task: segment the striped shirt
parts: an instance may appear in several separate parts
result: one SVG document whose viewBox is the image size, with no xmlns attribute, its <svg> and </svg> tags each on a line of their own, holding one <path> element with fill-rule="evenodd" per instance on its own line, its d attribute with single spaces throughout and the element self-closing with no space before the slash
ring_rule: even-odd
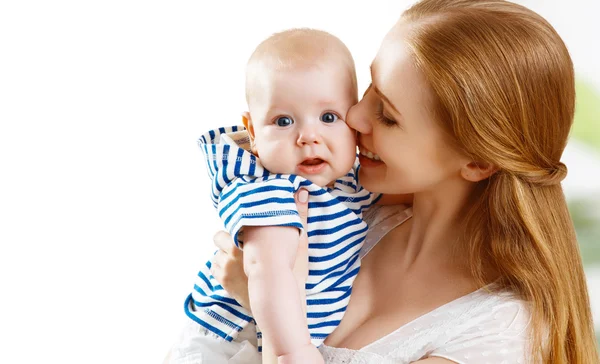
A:
<svg viewBox="0 0 600 364">
<path fill-rule="evenodd" d="M 332 188 L 320 187 L 299 176 L 286 174 L 272 174 L 262 167 L 258 158 L 248 151 L 249 140 L 244 128 L 233 126 L 211 131 L 200 138 L 198 143 L 204 154 L 209 174 L 212 180 L 211 197 L 214 205 L 237 246 L 239 246 L 243 226 L 293 226 L 299 229 L 303 228 L 294 200 L 294 194 L 301 186 L 309 191 L 308 225 L 309 273 L 306 284 L 307 313 L 308 325 L 312 343 L 318 347 L 340 322 L 350 299 L 351 288 L 360 266 L 359 253 L 367 231 L 367 225 L 362 219 L 362 212 L 377 201 L 380 196 L 366 191 L 358 182 L 358 160 L 346 175 L 336 180 Z M 229 341 L 234 340 L 239 332 L 250 322 L 255 323 L 250 313 L 236 302 L 210 274 L 210 260 L 202 268 L 197 277 L 194 289 L 185 301 L 185 312 L 193 320 L 215 334 Z M 260 347 L 261 332 L 257 326 Z"/>
</svg>

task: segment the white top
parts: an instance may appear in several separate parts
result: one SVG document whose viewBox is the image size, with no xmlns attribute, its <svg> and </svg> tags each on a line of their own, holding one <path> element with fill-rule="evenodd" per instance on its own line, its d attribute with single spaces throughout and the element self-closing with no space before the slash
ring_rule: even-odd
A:
<svg viewBox="0 0 600 364">
<path fill-rule="evenodd" d="M 487 286 L 448 303 L 406 324 L 384 337 L 358 350 L 330 347 L 324 344 L 319 348 L 327 364 L 387 364 L 410 363 L 428 357 L 442 357 L 460 364 L 502 364 L 527 363 L 530 315 L 526 303 L 508 293 L 491 293 Z M 390 217 L 382 221 L 373 221 L 363 249 L 367 250 L 377 243 L 382 234 L 377 233 L 389 230 L 410 218 L 413 212 L 409 209 L 403 211 L 392 211 L 393 206 L 371 208 L 374 215 Z M 378 236 L 377 241 L 370 239 L 374 232 Z M 367 221 L 372 217 L 364 215 Z"/>
</svg>

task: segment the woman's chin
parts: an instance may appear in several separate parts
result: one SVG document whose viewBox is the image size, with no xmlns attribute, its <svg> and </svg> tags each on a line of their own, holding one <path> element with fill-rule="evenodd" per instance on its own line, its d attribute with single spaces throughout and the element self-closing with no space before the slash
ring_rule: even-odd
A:
<svg viewBox="0 0 600 364">
<path fill-rule="evenodd" d="M 378 178 L 372 173 L 366 169 L 363 169 L 362 164 L 359 170 L 358 178 L 361 186 L 367 190 L 371 192 L 380 192 L 380 189 L 383 187 L 382 182 L 383 182 L 381 178 Z"/>
</svg>

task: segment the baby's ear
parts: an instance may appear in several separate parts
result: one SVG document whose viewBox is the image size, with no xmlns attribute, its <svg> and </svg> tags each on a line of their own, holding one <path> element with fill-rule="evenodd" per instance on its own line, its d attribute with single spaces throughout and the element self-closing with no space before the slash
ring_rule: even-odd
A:
<svg viewBox="0 0 600 364">
<path fill-rule="evenodd" d="M 242 122 L 244 126 L 248 132 L 251 139 L 254 139 L 254 131 L 253 124 L 251 118 L 251 117 L 248 111 L 246 111 L 242 113 Z"/>
<path fill-rule="evenodd" d="M 255 136 L 254 131 L 252 120 L 250 114 L 246 111 L 242 113 L 242 122 L 248 133 L 248 134 L 250 141 L 250 149 L 252 153 L 258 156 L 258 152 L 255 145 L 254 140 Z"/>
</svg>

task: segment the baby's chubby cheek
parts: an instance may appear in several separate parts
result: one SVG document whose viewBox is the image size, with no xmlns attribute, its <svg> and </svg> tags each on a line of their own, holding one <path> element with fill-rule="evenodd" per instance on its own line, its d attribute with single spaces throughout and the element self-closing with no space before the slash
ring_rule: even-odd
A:
<svg viewBox="0 0 600 364">
<path fill-rule="evenodd" d="M 352 137 L 348 137 L 348 141 L 334 151 L 332 158 L 337 166 L 339 168 L 343 170 L 348 171 L 352 168 L 356 159 L 357 149 L 356 141 L 353 136 Z"/>
<path fill-rule="evenodd" d="M 264 144 L 256 146 L 257 153 L 254 154 L 258 156 L 263 167 L 272 173 L 286 173 L 290 174 L 295 172 L 297 162 L 293 157 L 293 156 L 288 149 L 278 143 L 274 143 L 270 144 Z"/>
</svg>

